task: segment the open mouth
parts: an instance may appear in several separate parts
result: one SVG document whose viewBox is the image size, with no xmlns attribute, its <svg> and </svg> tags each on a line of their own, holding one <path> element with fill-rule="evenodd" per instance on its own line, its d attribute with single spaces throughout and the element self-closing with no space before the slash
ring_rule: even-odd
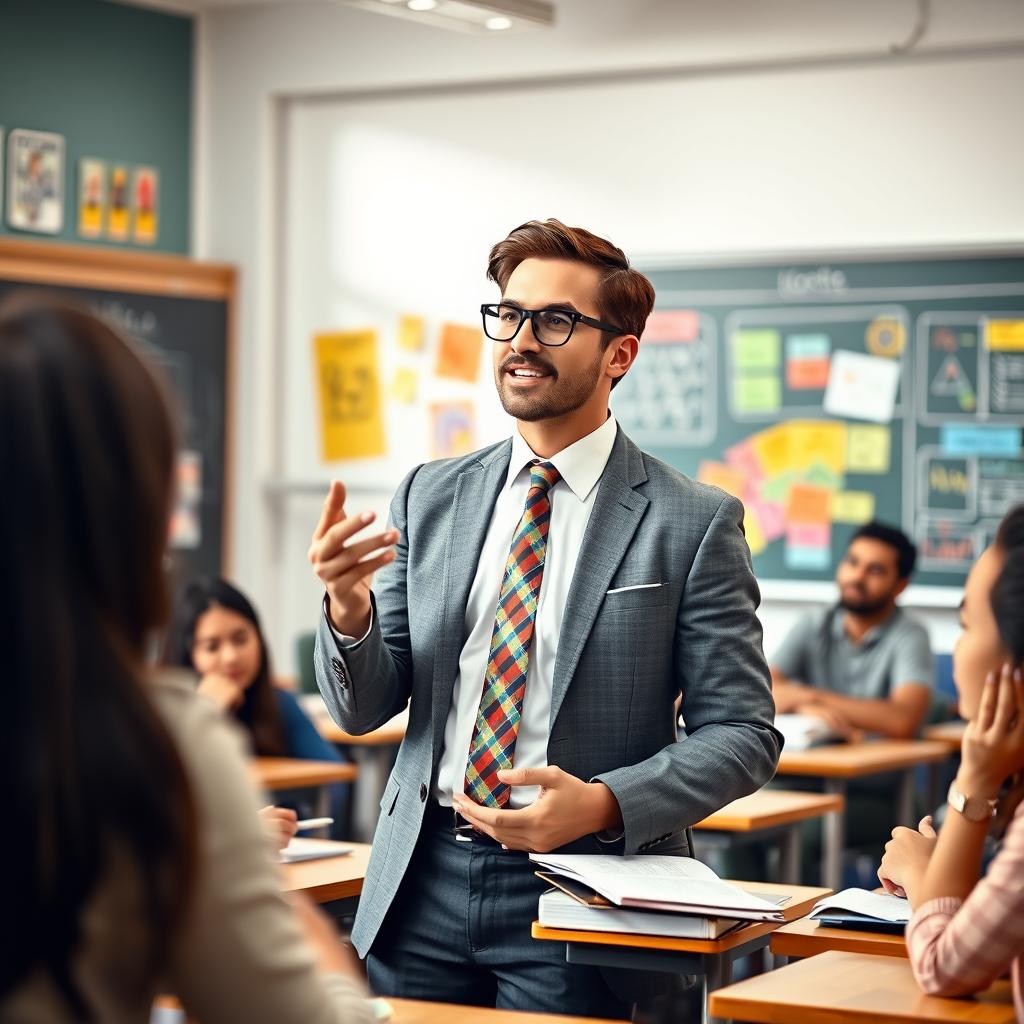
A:
<svg viewBox="0 0 1024 1024">
<path fill-rule="evenodd" d="M 517 366 L 509 368 L 505 371 L 506 375 L 519 385 L 536 385 L 552 378 L 552 374 L 547 371 L 528 366 Z"/>
</svg>

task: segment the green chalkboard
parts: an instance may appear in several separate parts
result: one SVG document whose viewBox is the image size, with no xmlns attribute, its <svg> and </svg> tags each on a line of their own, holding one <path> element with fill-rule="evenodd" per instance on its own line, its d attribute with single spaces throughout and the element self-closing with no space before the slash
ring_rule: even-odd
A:
<svg viewBox="0 0 1024 1024">
<path fill-rule="evenodd" d="M 868 516 L 901 525 L 920 546 L 915 584 L 958 587 L 1006 509 L 1024 500 L 1021 428 L 1024 423 L 1024 253 L 941 251 L 919 253 L 807 254 L 717 263 L 662 262 L 645 266 L 658 297 L 634 367 L 613 393 L 612 408 L 625 430 L 643 448 L 689 475 L 723 486 L 744 500 L 755 568 L 760 579 L 829 581 L 856 525 Z"/>
</svg>

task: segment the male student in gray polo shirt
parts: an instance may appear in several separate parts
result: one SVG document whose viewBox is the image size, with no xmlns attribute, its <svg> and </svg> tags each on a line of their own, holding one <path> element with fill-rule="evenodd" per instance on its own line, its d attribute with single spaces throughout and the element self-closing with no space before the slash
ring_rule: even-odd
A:
<svg viewBox="0 0 1024 1024">
<path fill-rule="evenodd" d="M 854 535 L 836 573 L 839 604 L 807 615 L 795 625 L 770 662 L 777 713 L 797 712 L 822 717 L 841 733 L 856 729 L 893 738 L 915 737 L 928 711 L 934 680 L 933 658 L 926 629 L 903 612 L 895 602 L 908 584 L 916 559 L 916 548 L 900 529 L 874 521 L 860 528 Z"/>
</svg>

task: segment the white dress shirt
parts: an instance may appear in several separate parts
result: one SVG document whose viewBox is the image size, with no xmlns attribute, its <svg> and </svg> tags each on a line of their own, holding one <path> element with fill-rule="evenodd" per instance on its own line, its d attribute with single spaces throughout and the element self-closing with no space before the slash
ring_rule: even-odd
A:
<svg viewBox="0 0 1024 1024">
<path fill-rule="evenodd" d="M 564 610 L 582 542 L 617 431 L 617 423 L 611 415 L 601 427 L 546 460 L 556 467 L 561 478 L 549 492 L 551 510 L 543 576 L 529 657 L 526 687 L 513 764 L 519 768 L 546 767 L 554 667 Z M 516 430 L 507 478 L 497 498 L 469 595 L 464 622 L 464 643 L 444 734 L 443 748 L 433 795 L 442 805 L 450 806 L 454 792 L 463 793 L 467 761 L 481 699 L 501 585 L 512 541 L 524 511 L 530 483 L 529 464 L 538 457 Z M 511 790 L 509 806 L 519 808 L 536 801 L 538 787 L 516 787 Z"/>
</svg>

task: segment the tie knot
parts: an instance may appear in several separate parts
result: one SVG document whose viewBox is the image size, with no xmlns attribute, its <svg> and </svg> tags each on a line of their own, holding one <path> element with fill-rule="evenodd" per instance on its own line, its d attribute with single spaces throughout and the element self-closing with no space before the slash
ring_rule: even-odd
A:
<svg viewBox="0 0 1024 1024">
<path fill-rule="evenodd" d="M 530 465 L 531 477 L 530 490 L 541 489 L 546 493 L 561 479 L 559 471 L 550 463 L 537 460 Z"/>
</svg>

